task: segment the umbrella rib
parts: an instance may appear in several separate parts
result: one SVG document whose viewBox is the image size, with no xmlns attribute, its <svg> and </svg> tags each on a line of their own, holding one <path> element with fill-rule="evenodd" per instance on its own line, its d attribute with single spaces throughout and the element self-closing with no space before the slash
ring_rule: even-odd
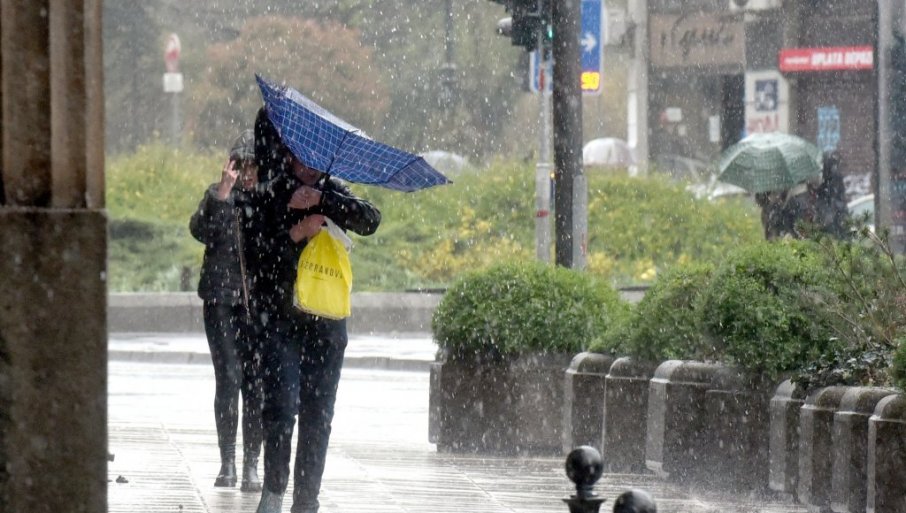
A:
<svg viewBox="0 0 906 513">
<path fill-rule="evenodd" d="M 330 171 L 340 149 L 348 136 L 352 132 L 344 131 L 343 137 L 337 146 L 337 151 L 333 153 L 333 154 L 325 172 L 325 174 L 330 174 Z"/>
</svg>

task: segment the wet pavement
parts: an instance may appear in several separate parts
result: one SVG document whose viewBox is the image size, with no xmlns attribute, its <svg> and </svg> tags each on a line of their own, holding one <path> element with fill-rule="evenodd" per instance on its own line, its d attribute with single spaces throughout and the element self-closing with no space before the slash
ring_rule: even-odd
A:
<svg viewBox="0 0 906 513">
<path fill-rule="evenodd" d="M 393 370 L 393 360 L 419 362 L 434 350 L 429 338 L 415 337 L 392 347 L 385 338 L 350 342 L 350 357 L 362 356 L 361 365 L 344 365 L 321 499 L 323 513 L 382 512 L 455 512 L 460 513 L 567 512 L 561 500 L 574 490 L 563 472 L 563 458 L 500 458 L 436 453 L 435 445 L 428 443 L 428 373 L 419 365 L 413 370 Z M 254 512 L 259 494 L 212 487 L 219 465 L 213 418 L 213 371 L 203 356 L 206 350 L 203 336 L 142 335 L 111 335 L 109 374 L 109 449 L 116 459 L 108 464 L 109 512 Z M 806 509 L 780 501 L 729 499 L 691 493 L 649 475 L 606 474 L 595 488 L 607 500 L 601 512 L 611 511 L 613 498 L 628 488 L 644 488 L 656 498 L 660 513 L 804 513 Z M 378 368 L 366 366 L 365 356 L 378 363 Z M 170 352 L 166 359 L 152 354 Z M 289 512 L 289 500 L 283 510 Z"/>
</svg>

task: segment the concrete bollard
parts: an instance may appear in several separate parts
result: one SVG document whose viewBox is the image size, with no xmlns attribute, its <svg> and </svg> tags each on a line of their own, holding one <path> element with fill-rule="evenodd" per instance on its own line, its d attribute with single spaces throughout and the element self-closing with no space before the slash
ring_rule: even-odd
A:
<svg viewBox="0 0 906 513">
<path fill-rule="evenodd" d="M 574 446 L 592 446 L 600 451 L 602 447 L 602 433 L 605 392 L 605 378 L 614 360 L 613 356 L 596 353 L 582 352 L 574 357 L 564 375 L 564 399 L 562 416 L 563 426 L 562 431 L 563 435 L 562 448 L 564 453 L 568 453 Z"/>
<path fill-rule="evenodd" d="M 885 397 L 878 403 L 869 421 L 867 465 L 867 484 L 866 513 L 906 513 L 906 438 L 906 395 L 898 394 Z"/>
<path fill-rule="evenodd" d="M 866 504 L 867 458 L 869 419 L 874 412 L 877 405 L 884 397 L 894 394 L 894 390 L 872 387 L 853 387 L 848 389 L 841 400 L 840 406 L 834 417 L 832 439 L 835 457 L 832 473 L 832 494 L 831 509 L 837 513 L 864 513 Z"/>
<path fill-rule="evenodd" d="M 510 417 L 508 429 L 515 454 L 530 455 L 559 455 L 562 447 L 562 425 L 561 414 L 564 400 L 563 377 L 572 357 L 568 354 L 546 353 L 521 355 L 511 361 L 508 370 L 512 385 Z"/>
<path fill-rule="evenodd" d="M 723 367 L 717 370 L 710 389 L 705 393 L 703 423 L 708 433 L 703 442 L 702 464 L 695 466 L 694 473 L 700 482 L 712 488 L 742 492 L 765 491 L 768 485 L 769 419 L 768 410 L 769 394 L 763 381 L 744 375 L 739 369 L 732 367 Z"/>
<path fill-rule="evenodd" d="M 808 395 L 800 413 L 799 467 L 798 500 L 813 510 L 826 510 L 830 504 L 830 489 L 832 481 L 833 449 L 832 438 L 834 416 L 848 387 L 835 386 L 817 389 Z"/>
<path fill-rule="evenodd" d="M 611 472 L 629 472 L 638 473 L 645 470 L 645 461 L 649 382 L 657 365 L 652 362 L 641 362 L 624 357 L 613 362 L 605 379 L 605 397 L 603 414 L 602 453 L 605 458 L 605 467 Z"/>
<path fill-rule="evenodd" d="M 492 360 L 467 360 L 447 359 L 432 365 L 432 389 L 429 393 L 429 422 L 429 436 L 432 432 L 438 451 L 507 453 L 513 450 L 508 412 L 510 408 L 512 385 L 506 363 Z"/>
<path fill-rule="evenodd" d="M 443 403 L 441 387 L 442 380 L 443 366 L 443 362 L 432 362 L 429 368 L 429 399 L 428 414 L 429 418 L 428 433 L 428 442 L 438 444 L 440 433 L 440 426 L 443 415 Z"/>
<path fill-rule="evenodd" d="M 721 366 L 713 364 L 691 361 L 667 360 L 655 370 L 654 377 L 650 379 L 646 445 L 646 467 L 660 476 L 680 481 L 685 481 L 694 477 L 694 469 L 701 464 L 703 443 L 706 434 L 700 407 L 704 402 L 706 391 L 711 388 L 712 379 Z"/>
<path fill-rule="evenodd" d="M 774 491 L 779 492 L 792 498 L 796 495 L 798 483 L 799 433 L 799 425 L 800 409 L 804 405 L 805 393 L 802 388 L 794 384 L 790 380 L 786 380 L 778 386 L 770 403 L 769 476 L 769 488 Z"/>
</svg>

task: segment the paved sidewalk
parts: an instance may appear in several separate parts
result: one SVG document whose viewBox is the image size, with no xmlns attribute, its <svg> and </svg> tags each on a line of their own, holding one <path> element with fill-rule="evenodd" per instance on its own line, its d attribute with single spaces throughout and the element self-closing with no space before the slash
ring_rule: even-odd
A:
<svg viewBox="0 0 906 513">
<path fill-rule="evenodd" d="M 564 474 L 562 458 L 504 458 L 441 454 L 427 440 L 428 373 L 421 371 L 393 371 L 344 367 L 322 491 L 322 513 L 351 513 L 361 511 L 384 513 L 434 512 L 479 513 L 566 513 L 567 507 L 560 501 L 574 490 Z M 108 464 L 110 513 L 209 512 L 254 512 L 258 495 L 212 486 L 219 465 L 213 419 L 213 377 L 209 365 L 111 361 L 109 368 L 109 447 L 116 459 Z M 775 501 L 732 500 L 696 495 L 647 475 L 606 474 L 595 489 L 608 500 L 601 513 L 612 510 L 612 499 L 627 488 L 644 488 L 656 498 L 660 513 L 805 513 L 803 508 Z M 289 511 L 289 500 L 285 501 L 284 512 Z"/>
</svg>

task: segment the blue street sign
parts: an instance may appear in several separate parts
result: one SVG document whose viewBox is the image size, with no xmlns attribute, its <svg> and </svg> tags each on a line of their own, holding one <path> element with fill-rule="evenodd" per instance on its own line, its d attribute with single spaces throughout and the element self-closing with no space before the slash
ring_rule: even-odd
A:
<svg viewBox="0 0 906 513">
<path fill-rule="evenodd" d="M 603 4 L 603 0 L 582 0 L 581 7 L 580 55 L 581 67 L 581 89 L 584 94 L 597 95 L 602 92 L 604 33 L 606 21 L 606 11 Z M 540 58 L 538 50 L 531 53 L 530 70 L 531 76 L 530 87 L 533 92 L 539 92 L 541 88 Z M 544 76 L 545 94 L 550 94 L 552 81 L 552 68 L 549 61 Z"/>
</svg>

